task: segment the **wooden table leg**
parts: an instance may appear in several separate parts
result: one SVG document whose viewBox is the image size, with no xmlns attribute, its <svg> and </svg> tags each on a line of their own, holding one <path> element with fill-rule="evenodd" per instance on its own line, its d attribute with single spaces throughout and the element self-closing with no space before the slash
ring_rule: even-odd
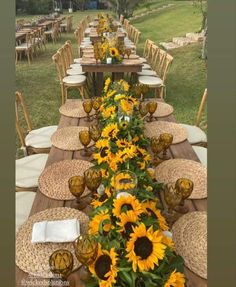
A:
<svg viewBox="0 0 236 287">
<path fill-rule="evenodd" d="M 93 83 L 92 82 L 93 86 L 94 95 L 97 95 L 97 91 L 96 78 L 95 72 L 92 73 Z"/>
<path fill-rule="evenodd" d="M 116 81 L 124 78 L 124 73 L 112 73 L 114 78 L 114 81 Z"/>
<path fill-rule="evenodd" d="M 101 96 L 103 88 L 104 83 L 103 83 L 104 81 L 104 77 L 103 72 L 97 72 L 97 84 L 96 82 L 97 91 L 96 96 Z"/>
</svg>

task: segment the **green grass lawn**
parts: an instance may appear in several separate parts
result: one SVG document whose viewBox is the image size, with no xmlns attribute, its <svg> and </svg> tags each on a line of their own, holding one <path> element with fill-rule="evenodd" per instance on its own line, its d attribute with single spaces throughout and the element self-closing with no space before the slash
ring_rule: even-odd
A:
<svg viewBox="0 0 236 287">
<path fill-rule="evenodd" d="M 48 125 L 58 124 L 60 116 L 58 109 L 61 103 L 61 96 L 59 82 L 55 66 L 51 58 L 58 48 L 62 46 L 66 40 L 72 40 L 74 51 L 74 56 L 78 57 L 76 43 L 73 33 L 63 33 L 61 39 L 56 44 L 48 43 L 47 50 L 33 59 L 33 63 L 29 66 L 26 60 L 20 61 L 16 68 L 16 89 L 22 92 L 28 108 L 34 129 Z M 195 119 L 201 96 L 206 85 L 206 70 L 204 62 L 199 59 L 201 46 L 200 44 L 195 44 L 190 46 L 171 51 L 174 59 L 167 81 L 167 97 L 166 101 L 174 106 L 175 111 L 175 115 L 178 121 L 193 124 Z M 138 28 L 143 33 L 137 50 L 142 54 L 143 45 L 146 39 L 150 38 L 158 44 L 161 41 L 167 41 L 176 36 L 180 36 L 186 33 L 198 30 L 201 23 L 201 17 L 199 12 L 190 5 L 184 1 L 175 1 L 175 6 L 167 9 L 148 17 L 143 17 L 139 20 L 133 21 L 134 26 Z M 75 28 L 84 17 L 89 14 L 94 17 L 99 12 L 91 11 L 77 12 L 73 13 L 73 28 Z M 21 147 L 17 138 L 16 143 L 17 148 Z M 35 16 L 27 16 L 31 19 Z M 16 18 L 23 18 L 21 15 Z"/>
</svg>

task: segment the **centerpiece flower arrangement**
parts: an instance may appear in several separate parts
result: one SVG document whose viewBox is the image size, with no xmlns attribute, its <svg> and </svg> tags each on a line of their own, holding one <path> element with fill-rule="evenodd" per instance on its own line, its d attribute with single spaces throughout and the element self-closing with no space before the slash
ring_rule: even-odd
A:
<svg viewBox="0 0 236 287">
<path fill-rule="evenodd" d="M 95 166 L 102 171 L 103 178 L 102 183 L 102 189 L 92 201 L 93 210 L 91 216 L 89 226 L 89 233 L 95 235 L 99 245 L 97 257 L 89 267 L 93 277 L 85 286 L 115 287 L 128 286 L 136 287 L 141 286 L 154 287 L 185 287 L 185 281 L 183 273 L 183 259 L 175 253 L 175 248 L 172 240 L 167 234 L 168 226 L 165 219 L 161 213 L 157 196 L 161 186 L 155 181 L 154 170 L 149 167 L 151 158 L 147 150 L 149 144 L 148 140 L 144 135 L 144 123 L 138 112 L 139 101 L 130 92 L 129 84 L 123 80 L 113 83 L 108 77 L 103 91 L 100 122 L 102 127 L 101 137 L 96 143 L 96 149 L 93 155 Z M 133 182 L 130 172 L 136 175 Z M 126 184 L 120 187 L 120 182 Z M 120 192 L 121 187 L 126 191 Z"/>
<path fill-rule="evenodd" d="M 100 59 L 101 63 L 113 64 L 117 63 L 121 63 L 123 59 L 122 58 L 120 55 L 119 51 L 116 47 L 116 43 L 115 39 L 111 39 L 110 42 L 107 38 L 103 37 L 101 41 L 94 44 L 94 49 L 95 59 Z"/>
<path fill-rule="evenodd" d="M 104 36 L 103 35 L 103 34 L 112 33 L 117 31 L 117 25 L 116 27 L 113 23 L 113 20 L 111 16 L 107 14 L 106 15 L 100 14 L 98 14 L 98 20 L 97 31 L 98 35 Z"/>
</svg>

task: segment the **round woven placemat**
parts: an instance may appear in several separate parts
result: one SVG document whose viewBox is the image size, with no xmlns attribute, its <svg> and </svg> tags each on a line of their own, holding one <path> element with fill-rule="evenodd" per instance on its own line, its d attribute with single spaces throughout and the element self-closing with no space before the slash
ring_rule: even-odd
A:
<svg viewBox="0 0 236 287">
<path fill-rule="evenodd" d="M 207 213 L 204 211 L 194 211 L 186 214 L 179 218 L 174 224 L 172 228 L 173 239 L 176 248 L 176 252 L 183 257 L 186 266 L 192 271 L 201 277 L 207 280 Z"/>
<path fill-rule="evenodd" d="M 185 141 L 187 138 L 187 131 L 180 125 L 176 123 L 163 121 L 156 121 L 154 122 L 146 123 L 145 126 L 145 133 L 147 137 L 151 137 L 153 136 L 160 137 L 158 136 L 162 133 L 169 133 L 173 135 L 173 140 L 172 144 L 176 144 Z"/>
<path fill-rule="evenodd" d="M 60 149 L 64 150 L 68 150 L 72 151 L 79 150 L 84 148 L 79 139 L 79 132 L 83 130 L 88 130 L 88 128 L 86 127 L 71 126 L 69 127 L 61 128 L 56 131 L 52 136 L 51 139 L 52 145 Z M 90 146 L 94 143 L 91 141 L 92 142 L 88 145 Z"/>
<path fill-rule="evenodd" d="M 45 221 L 72 219 L 77 218 L 80 222 L 80 233 L 87 233 L 89 219 L 86 214 L 75 209 L 64 207 L 60 207 L 56 208 L 47 209 L 38 213 L 37 213 L 30 217 L 28 219 L 19 229 L 16 235 L 16 255 L 15 260 L 18 267 L 25 272 L 39 277 L 49 278 L 53 275 L 49 268 L 49 257 L 55 250 L 60 249 L 66 249 L 73 253 L 74 257 L 74 269 L 78 268 L 80 264 L 76 258 L 74 252 L 73 243 L 43 243 L 33 244 L 31 243 L 32 233 L 33 224 L 36 222 Z"/>
<path fill-rule="evenodd" d="M 189 198 L 192 199 L 202 199 L 207 197 L 207 169 L 200 163 L 195 161 L 184 159 L 171 159 L 166 161 L 165 161 L 155 168 L 155 174 L 157 182 L 168 183 L 175 183 L 177 179 L 182 178 L 187 178 L 193 181 L 194 185 L 193 191 Z"/>
<path fill-rule="evenodd" d="M 39 188 L 42 193 L 47 196 L 54 199 L 61 200 L 74 200 L 75 198 L 71 193 L 68 186 L 68 180 L 73 176 L 79 175 L 83 175 L 84 171 L 93 166 L 93 164 L 87 161 L 81 160 L 64 160 L 52 164 L 45 169 L 39 178 Z M 91 192 L 86 188 L 82 196 L 88 195 Z"/>
<path fill-rule="evenodd" d="M 82 118 L 87 116 L 87 115 L 83 108 L 83 101 L 79 100 L 68 100 L 70 101 L 66 101 L 66 103 L 59 108 L 59 112 L 63 115 L 67 116 L 68 117 Z M 90 115 L 94 115 L 94 110 L 92 110 L 90 114 Z"/>
<path fill-rule="evenodd" d="M 157 102 L 158 105 L 157 108 L 156 112 L 152 115 L 155 117 L 164 117 L 168 116 L 172 114 L 174 110 L 172 106 L 166 103 L 161 102 Z"/>
<path fill-rule="evenodd" d="M 129 58 L 131 59 L 124 59 L 122 63 L 124 65 L 141 65 L 142 63 L 143 62 L 139 59 L 133 59 Z"/>
</svg>

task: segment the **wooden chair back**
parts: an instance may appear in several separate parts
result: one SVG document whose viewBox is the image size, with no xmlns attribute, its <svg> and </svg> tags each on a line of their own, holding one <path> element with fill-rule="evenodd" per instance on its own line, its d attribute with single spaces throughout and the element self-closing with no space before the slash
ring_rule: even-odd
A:
<svg viewBox="0 0 236 287">
<path fill-rule="evenodd" d="M 69 40 L 67 41 L 66 41 L 64 46 L 65 46 L 67 56 L 69 64 L 70 65 L 74 63 L 73 51 L 71 41 Z"/>
<path fill-rule="evenodd" d="M 159 52 L 157 56 L 156 63 L 156 68 L 155 70 L 162 80 L 162 78 L 163 72 L 165 60 L 165 58 L 167 54 L 167 52 L 165 50 L 159 49 Z"/>
<path fill-rule="evenodd" d="M 137 45 L 139 41 L 140 35 L 141 37 L 141 32 L 140 31 L 136 29 L 134 39 L 134 41 L 133 41 L 136 46 L 137 46 Z"/>
<path fill-rule="evenodd" d="M 152 44 L 150 48 L 150 54 L 148 58 L 148 62 L 154 71 L 156 71 L 156 68 L 158 60 L 159 53 L 160 49 L 157 45 L 153 44 Z"/>
<path fill-rule="evenodd" d="M 24 147 L 26 147 L 25 140 L 25 134 L 26 134 L 32 130 L 32 125 L 27 108 L 24 101 L 22 94 L 18 91 L 16 91 L 15 94 L 15 109 L 16 123 L 16 127 L 17 133 L 19 137 L 21 144 Z M 23 112 L 23 116 L 27 129 L 26 133 L 21 123 L 20 116 L 20 110 L 24 111 Z"/>
<path fill-rule="evenodd" d="M 149 41 L 145 41 L 147 42 L 146 45 L 144 56 L 147 60 L 148 63 L 151 63 L 153 58 L 153 55 L 155 51 L 153 47 L 154 43 L 153 41 L 147 40 Z"/>
<path fill-rule="evenodd" d="M 207 89 L 205 89 L 202 97 L 198 111 L 196 120 L 195 125 L 196 126 L 198 126 L 199 127 L 201 120 L 203 112 L 207 97 Z"/>
<path fill-rule="evenodd" d="M 63 59 L 60 52 L 59 51 L 53 55 L 52 58 L 53 62 L 55 63 L 58 75 L 60 82 L 61 83 L 63 83 L 63 78 L 66 76 L 65 65 L 63 61 Z"/>
<path fill-rule="evenodd" d="M 121 26 L 124 22 L 124 17 L 121 13 L 119 20 L 121 24 Z"/>
<path fill-rule="evenodd" d="M 163 68 L 163 74 L 161 75 L 160 76 L 163 81 L 163 83 L 165 82 L 169 68 L 170 68 L 171 64 L 173 61 L 173 57 L 169 54 L 167 53 L 164 61 Z"/>
</svg>

